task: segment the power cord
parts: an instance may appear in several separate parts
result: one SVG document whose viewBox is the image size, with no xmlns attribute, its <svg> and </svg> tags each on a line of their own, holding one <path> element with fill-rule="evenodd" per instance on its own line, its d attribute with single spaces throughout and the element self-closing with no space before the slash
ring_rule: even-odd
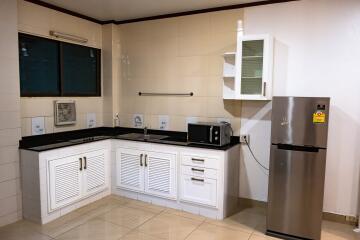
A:
<svg viewBox="0 0 360 240">
<path fill-rule="evenodd" d="M 267 168 L 259 161 L 258 160 L 255 156 L 246 138 L 246 136 L 244 139 L 247 146 L 251 154 L 254 159 L 261 167 L 267 171 L 269 171 L 269 169 Z"/>
</svg>

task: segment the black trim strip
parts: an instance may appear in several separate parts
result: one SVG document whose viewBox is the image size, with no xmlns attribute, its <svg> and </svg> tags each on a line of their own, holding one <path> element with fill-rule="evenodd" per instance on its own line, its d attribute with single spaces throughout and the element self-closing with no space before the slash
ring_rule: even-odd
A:
<svg viewBox="0 0 360 240">
<path fill-rule="evenodd" d="M 277 144 L 277 148 L 283 150 L 301 151 L 306 152 L 319 152 L 319 148 L 320 149 L 322 148 L 311 146 L 302 146 L 286 144 Z"/>
<path fill-rule="evenodd" d="M 274 0 L 262 1 L 250 3 L 238 4 L 226 6 L 209 8 L 189 11 L 173 13 L 153 16 L 138 18 L 122 20 L 101 20 L 90 17 L 70 10 L 48 3 L 44 2 L 40 0 L 24 0 L 32 3 L 54 10 L 67 14 L 87 20 L 95 23 L 105 25 L 103 24 L 108 24 L 112 23 L 117 25 L 137 22 L 155 20 L 167 18 L 171 18 L 175 17 L 191 15 L 204 13 L 220 11 L 237 9 L 272 4 L 289 2 L 296 1 L 301 1 L 299 0 Z"/>
<path fill-rule="evenodd" d="M 300 237 L 278 232 L 270 230 L 266 230 L 266 235 L 279 238 L 287 240 L 310 240 L 312 239 Z"/>
</svg>

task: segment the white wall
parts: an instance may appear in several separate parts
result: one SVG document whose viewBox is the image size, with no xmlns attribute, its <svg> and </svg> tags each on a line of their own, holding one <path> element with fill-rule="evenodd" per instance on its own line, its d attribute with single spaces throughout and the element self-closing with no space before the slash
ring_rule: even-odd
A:
<svg viewBox="0 0 360 240">
<path fill-rule="evenodd" d="M 324 211 L 346 215 L 357 215 L 358 201 L 360 149 L 360 59 L 360 0 L 304 0 L 303 1 L 284 3 L 248 8 L 244 11 L 244 25 L 246 34 L 266 33 L 274 34 L 276 41 L 275 48 L 274 95 L 315 96 L 327 96 L 331 97 L 330 119 L 325 188 Z M 244 102 L 242 112 L 242 131 L 250 133 L 251 144 L 260 160 L 267 165 L 269 161 L 270 131 L 270 104 Z M 245 148 L 243 161 L 241 196 L 261 200 L 267 200 L 266 187 L 268 183 L 268 177 L 253 161 Z"/>
<path fill-rule="evenodd" d="M 17 29 L 17 5 L 16 1 L 10 0 L 0 0 L 0 30 L 1 34 L 0 41 L 0 51 L 1 55 L 0 64 L 0 226 L 8 224 L 16 221 L 22 217 L 21 208 L 22 210 L 19 174 L 19 165 L 18 142 L 21 136 L 20 123 L 20 105 L 19 82 L 18 46 Z"/>
</svg>

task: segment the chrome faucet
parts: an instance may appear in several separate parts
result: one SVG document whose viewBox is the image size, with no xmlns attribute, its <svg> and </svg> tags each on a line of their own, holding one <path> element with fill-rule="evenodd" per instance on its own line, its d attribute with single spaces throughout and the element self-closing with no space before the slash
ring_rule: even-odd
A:
<svg viewBox="0 0 360 240">
<path fill-rule="evenodd" d="M 149 134 L 147 134 L 148 129 L 145 125 L 144 130 L 144 134 L 145 136 Z"/>
</svg>

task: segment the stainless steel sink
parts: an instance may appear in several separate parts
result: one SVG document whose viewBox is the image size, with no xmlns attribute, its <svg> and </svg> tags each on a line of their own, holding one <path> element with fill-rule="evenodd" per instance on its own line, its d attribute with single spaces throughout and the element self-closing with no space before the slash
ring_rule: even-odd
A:
<svg viewBox="0 0 360 240">
<path fill-rule="evenodd" d="M 163 135 L 149 134 L 135 133 L 128 133 L 130 134 L 125 134 L 119 135 L 116 137 L 121 139 L 136 140 L 140 140 L 144 141 L 151 140 L 159 140 L 167 138 L 169 136 Z"/>
</svg>

